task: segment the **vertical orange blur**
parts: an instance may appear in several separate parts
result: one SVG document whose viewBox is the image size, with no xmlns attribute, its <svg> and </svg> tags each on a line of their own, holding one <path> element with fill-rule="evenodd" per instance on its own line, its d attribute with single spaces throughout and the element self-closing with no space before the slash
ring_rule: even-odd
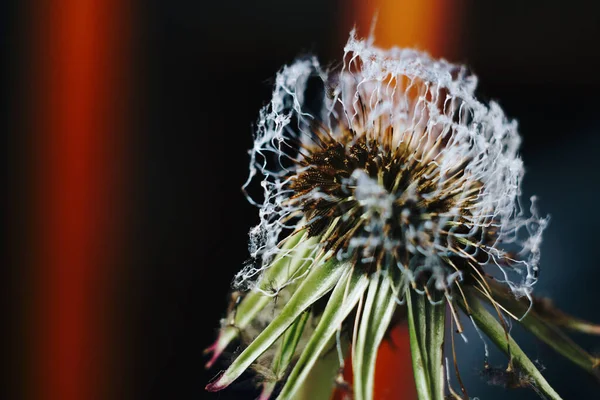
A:
<svg viewBox="0 0 600 400">
<path fill-rule="evenodd" d="M 107 365 L 110 353 L 108 309 L 110 305 L 108 279 L 115 254 L 118 211 L 117 190 L 121 142 L 119 135 L 120 119 L 118 105 L 123 105 L 123 72 L 125 63 L 123 45 L 126 41 L 125 3 L 117 0 L 63 0 L 43 2 L 35 8 L 33 19 L 33 81 L 37 83 L 32 89 L 35 103 L 32 117 L 36 149 L 35 154 L 36 240 L 33 244 L 35 255 L 35 321 L 32 393 L 35 399 L 70 400 L 107 398 Z"/>
<path fill-rule="evenodd" d="M 461 0 L 354 0 L 349 8 L 346 2 L 340 1 L 340 5 L 345 11 L 345 18 L 349 19 L 342 26 L 356 26 L 360 37 L 368 36 L 376 16 L 374 28 L 375 44 L 380 47 L 387 48 L 394 46 L 415 48 L 427 52 L 433 56 L 446 58 L 452 60 L 460 54 L 461 14 Z M 417 398 L 413 375 L 407 324 L 402 323 L 393 328 L 389 338 L 383 342 L 378 352 L 375 376 L 374 399 L 379 400 L 412 400 Z M 347 363 L 348 368 L 344 371 L 345 379 L 352 380 L 351 363 Z M 334 399 L 339 398 L 341 394 L 338 390 L 334 395 Z M 341 35 L 348 35 L 346 31 Z"/>
<path fill-rule="evenodd" d="M 353 0 L 354 7 L 346 11 L 346 17 L 350 25 L 356 25 L 360 36 L 367 36 L 375 17 L 376 21 L 374 28 L 376 45 L 385 48 L 393 46 L 414 48 L 425 51 L 436 57 L 452 58 L 457 55 L 459 49 L 462 18 L 460 0 Z M 348 32 L 342 32 L 344 36 Z"/>
<path fill-rule="evenodd" d="M 382 342 L 378 352 L 375 374 L 374 399 L 379 400 L 412 400 L 417 398 L 412 366 L 412 359 L 410 355 L 409 331 L 406 322 L 395 326 L 391 331 L 388 338 Z"/>
</svg>

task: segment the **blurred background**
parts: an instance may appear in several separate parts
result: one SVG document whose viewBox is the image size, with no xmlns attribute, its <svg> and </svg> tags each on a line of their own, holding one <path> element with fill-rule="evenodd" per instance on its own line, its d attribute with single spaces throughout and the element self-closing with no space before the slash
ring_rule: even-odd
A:
<svg viewBox="0 0 600 400">
<path fill-rule="evenodd" d="M 247 258 L 247 232 L 257 221 L 257 210 L 246 202 L 240 189 L 245 179 L 253 126 L 260 108 L 269 101 L 273 77 L 279 68 L 301 54 L 316 54 L 326 66 L 339 61 L 350 29 L 355 25 L 366 36 L 376 9 L 380 12 L 374 35 L 379 46 L 412 46 L 455 62 L 468 64 L 479 78 L 479 98 L 498 101 L 509 116 L 519 121 L 525 165 L 524 199 L 538 194 L 541 212 L 553 216 L 542 248 L 542 271 L 536 293 L 552 297 L 559 307 L 582 318 L 600 322 L 600 263 L 595 256 L 600 213 L 598 208 L 600 135 L 600 2 L 577 0 L 568 1 L 356 0 L 220 1 L 50 0 L 3 2 L 0 12 L 4 71 L 1 88 L 6 100 L 4 124 L 8 172 L 7 219 L 9 256 L 5 276 L 8 311 L 4 357 L 9 366 L 7 399 L 210 399 L 253 398 L 248 379 L 222 393 L 206 394 L 203 387 L 218 370 L 205 371 L 203 351 L 212 341 L 228 303 L 227 294 L 233 275 Z M 594 398 L 600 387 L 588 376 L 516 328 L 526 350 L 545 367 L 548 380 L 565 399 Z M 483 364 L 483 344 L 472 334 L 470 344 L 460 348 L 461 371 L 470 395 L 485 399 L 536 399 L 535 392 L 524 389 L 511 391 L 488 385 L 480 375 Z M 600 353 L 600 338 L 576 337 L 590 352 Z M 496 353 L 491 363 L 502 367 L 505 358 Z"/>
</svg>

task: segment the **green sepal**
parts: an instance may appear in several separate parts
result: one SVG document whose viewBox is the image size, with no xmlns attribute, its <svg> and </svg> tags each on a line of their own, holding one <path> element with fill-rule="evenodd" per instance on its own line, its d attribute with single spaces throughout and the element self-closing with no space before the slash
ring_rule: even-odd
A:
<svg viewBox="0 0 600 400">
<path fill-rule="evenodd" d="M 444 380 L 443 355 L 445 320 L 445 300 L 439 304 L 432 304 L 426 296 L 417 293 L 409 288 L 406 292 L 410 343 L 416 387 L 419 400 L 444 400 Z M 432 300 L 436 301 L 441 294 L 436 293 Z"/>
<path fill-rule="evenodd" d="M 297 346 L 302 336 L 306 323 L 310 316 L 310 312 L 307 310 L 288 328 L 282 337 L 272 362 L 271 369 L 273 379 L 264 382 L 263 386 L 263 390 L 258 400 L 265 400 L 269 399 L 278 382 L 284 378 L 287 369 L 295 355 Z"/>
<path fill-rule="evenodd" d="M 313 267 L 281 311 L 247 348 L 236 358 L 226 371 L 221 374 L 217 379 L 206 386 L 207 391 L 217 391 L 226 387 L 241 375 L 262 354 L 273 345 L 276 341 L 305 310 L 330 291 L 338 282 L 344 270 L 348 269 L 347 265 L 338 263 L 335 258 L 324 263 Z"/>
<path fill-rule="evenodd" d="M 357 338 L 353 346 L 352 357 L 354 400 L 373 400 L 375 367 L 378 348 L 388 328 L 397 304 L 395 294 L 392 289 L 391 274 L 387 272 L 378 272 L 371 275 L 364 304 L 361 313 Z M 395 286 L 400 286 L 397 281 Z"/>
<path fill-rule="evenodd" d="M 299 386 L 294 395 L 294 400 L 306 400 L 329 399 L 331 396 L 336 386 L 336 379 L 340 373 L 339 355 L 337 351 L 332 350 L 330 351 L 324 351 L 312 366 L 304 382 Z M 350 341 L 343 335 L 340 336 L 342 355 L 344 358 L 347 354 L 347 350 Z M 335 334 L 325 346 L 325 349 L 333 349 L 337 344 Z"/>
<path fill-rule="evenodd" d="M 465 295 L 468 307 L 461 298 L 458 303 L 465 313 L 469 314 L 473 319 L 478 328 L 489 337 L 498 348 L 510 357 L 512 362 L 523 372 L 527 375 L 535 389 L 539 391 L 548 398 L 554 400 L 560 400 L 561 398 L 546 380 L 534 364 L 505 330 L 501 324 L 484 306 L 476 294 L 474 293 L 475 289 L 471 288 L 465 288 Z"/>
<path fill-rule="evenodd" d="M 509 288 L 493 280 L 488 280 L 487 283 L 491 289 L 493 298 L 504 308 L 518 318 L 522 318 L 519 321 L 524 327 L 541 340 L 546 343 L 556 351 L 584 370 L 598 378 L 599 374 L 598 368 L 600 360 L 594 357 L 579 346 L 556 325 L 553 320 L 541 315 L 538 311 L 540 307 L 535 305 L 536 299 L 533 299 L 534 303 L 531 308 L 528 300 L 523 298 L 517 299 Z M 488 298 L 479 293 L 478 296 L 489 302 Z"/>
<path fill-rule="evenodd" d="M 368 277 L 362 272 L 346 263 L 346 270 L 343 276 L 338 282 L 332 293 L 318 324 L 304 349 L 300 358 L 294 367 L 281 392 L 278 399 L 294 399 L 298 391 L 305 383 L 310 371 L 334 336 L 349 313 L 354 309 L 360 298 L 364 293 L 368 284 Z"/>
<path fill-rule="evenodd" d="M 314 262 L 308 258 L 317 242 L 317 238 L 308 238 L 306 232 L 300 231 L 287 239 L 281 249 L 281 253 L 265 271 L 258 284 L 263 291 L 268 291 L 267 285 L 279 287 L 286 283 L 292 275 L 301 273 Z M 205 353 L 212 353 L 212 357 L 206 364 L 206 368 L 210 368 L 225 348 L 239 336 L 240 331 L 244 330 L 269 303 L 274 299 L 255 288 L 244 295 L 243 299 L 226 319 L 230 323 L 221 328 L 217 341 L 207 349 Z"/>
</svg>

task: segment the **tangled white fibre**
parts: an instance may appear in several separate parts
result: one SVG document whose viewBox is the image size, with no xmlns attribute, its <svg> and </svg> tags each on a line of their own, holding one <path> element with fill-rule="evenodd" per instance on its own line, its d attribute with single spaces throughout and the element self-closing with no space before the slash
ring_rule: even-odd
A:
<svg viewBox="0 0 600 400">
<path fill-rule="evenodd" d="M 497 267 L 497 278 L 509 285 L 516 294 L 528 296 L 538 277 L 541 235 L 549 220 L 538 215 L 533 197 L 529 210 L 520 206 L 521 186 L 524 169 L 518 151 L 520 140 L 516 122 L 507 119 L 499 105 L 494 102 L 483 104 L 473 96 L 478 80 L 465 67 L 434 59 L 422 52 L 397 48 L 386 50 L 375 47 L 371 39 L 360 40 L 353 31 L 344 49 L 343 66 L 328 72 L 315 58 L 303 58 L 280 70 L 277 75 L 271 101 L 260 113 L 250 158 L 250 173 L 244 189 L 257 179 L 261 182 L 263 198 L 248 200 L 259 207 L 260 223 L 250 231 L 250 260 L 235 277 L 234 286 L 247 289 L 253 287 L 262 273 L 282 250 L 278 244 L 303 216 L 300 201 L 291 201 L 294 192 L 289 183 L 304 168 L 298 162 L 304 155 L 301 148 L 315 142 L 314 124 L 317 120 L 334 137 L 350 130 L 355 136 L 383 140 L 383 132 L 393 132 L 390 147 L 406 146 L 411 149 L 410 157 L 425 165 L 437 192 L 421 196 L 433 196 L 442 191 L 465 192 L 476 183 L 478 188 L 476 200 L 468 202 L 468 213 L 464 212 L 460 201 L 437 220 L 414 224 L 405 233 L 413 245 L 405 247 L 419 258 L 422 268 L 435 269 L 449 252 L 466 258 L 477 259 L 480 265 Z M 377 218 L 369 219 L 372 235 L 368 242 L 382 244 L 375 236 L 382 218 L 389 218 L 391 199 L 374 186 L 375 181 L 359 171 L 351 174 L 358 198 L 364 208 L 377 207 Z M 459 252 L 449 248 L 450 244 L 440 240 L 437 231 L 459 221 L 466 230 L 454 232 L 456 238 L 464 237 L 472 244 Z M 492 244 L 476 237 L 483 229 L 495 231 Z M 451 184 L 449 176 L 460 167 L 465 177 Z M 314 81 L 319 88 L 316 97 L 309 89 Z M 356 237 L 353 242 L 365 245 L 365 237 Z M 316 188 L 309 196 L 326 196 Z M 474 255 L 485 252 L 485 259 Z M 428 239 L 418 239 L 423 233 Z M 382 243 L 392 247 L 396 243 Z"/>
</svg>

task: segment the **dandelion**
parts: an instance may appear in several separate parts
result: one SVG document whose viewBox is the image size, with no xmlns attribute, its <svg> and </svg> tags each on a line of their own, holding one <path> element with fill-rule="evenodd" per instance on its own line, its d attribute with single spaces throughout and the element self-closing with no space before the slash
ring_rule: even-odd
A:
<svg viewBox="0 0 600 400">
<path fill-rule="evenodd" d="M 262 199 L 248 198 L 259 207 L 260 224 L 250 231 L 250 260 L 235 277 L 232 306 L 223 321 L 217 341 L 210 348 L 209 368 L 235 339 L 247 344 L 231 365 L 206 387 L 212 391 L 224 389 L 251 367 L 261 376 L 263 400 L 277 394 L 280 399 L 300 398 L 317 370 L 327 398 L 335 385 L 347 387 L 355 399 L 372 399 L 377 350 L 392 322 L 404 317 L 408 322 L 415 379 L 419 399 L 470 398 L 461 382 L 454 344 L 455 332 L 464 339 L 463 324 L 473 324 L 484 341 L 491 340 L 509 357 L 506 370 L 492 369 L 487 363 L 488 350 L 485 346 L 485 374 L 495 382 L 502 380 L 510 387 L 526 386 L 551 399 L 560 398 L 508 333 L 510 320 L 518 321 L 561 354 L 594 375 L 599 361 L 574 344 L 563 332 L 564 328 L 597 333 L 599 328 L 556 311 L 549 302 L 534 298 L 531 291 L 538 279 L 541 237 L 549 219 L 538 214 L 533 197 L 528 208 L 520 202 L 523 164 L 517 153 L 520 143 L 516 122 L 508 120 L 497 103 L 483 104 L 473 96 L 478 81 L 465 67 L 434 59 L 418 51 L 394 48 L 385 51 L 374 46 L 371 39 L 359 40 L 352 31 L 340 67 L 327 70 L 314 58 L 303 58 L 278 72 L 271 102 L 261 111 L 250 157 L 250 174 L 244 188 L 259 179 L 263 190 Z M 353 385 L 344 382 L 340 371 L 347 359 L 352 360 Z M 450 325 L 450 346 L 445 346 L 445 325 Z M 459 383 L 459 390 L 451 387 L 451 373 Z"/>
</svg>

